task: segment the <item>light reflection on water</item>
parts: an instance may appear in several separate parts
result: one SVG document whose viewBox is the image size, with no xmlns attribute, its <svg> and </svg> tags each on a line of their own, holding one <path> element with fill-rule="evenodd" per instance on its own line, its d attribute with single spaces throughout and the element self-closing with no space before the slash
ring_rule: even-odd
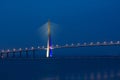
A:
<svg viewBox="0 0 120 80">
<path fill-rule="evenodd" d="M 6 60 L 2 60 L 2 64 L 0 64 L 1 66 L 0 71 L 6 73 L 11 77 L 8 79 L 17 80 L 19 79 L 15 76 L 21 76 L 19 80 L 24 80 L 24 77 L 27 80 L 94 80 L 112 80 L 112 79 L 116 80 L 120 80 L 120 58 L 118 57 L 109 57 L 111 58 L 103 57 L 81 57 L 77 58 L 61 58 L 39 59 L 18 59 Z M 2 73 L 0 76 L 4 76 Z M 17 78 L 14 78 L 15 77 Z"/>
<path fill-rule="evenodd" d="M 94 74 L 96 73 L 92 73 L 87 76 L 87 75 L 73 74 L 69 75 L 71 74 L 62 76 L 55 76 L 54 74 L 54 77 L 46 77 L 39 80 L 119 80 L 120 78 L 120 72 L 117 72 L 113 74 L 114 73 L 109 73 L 105 72 L 105 74 L 100 73 Z"/>
</svg>

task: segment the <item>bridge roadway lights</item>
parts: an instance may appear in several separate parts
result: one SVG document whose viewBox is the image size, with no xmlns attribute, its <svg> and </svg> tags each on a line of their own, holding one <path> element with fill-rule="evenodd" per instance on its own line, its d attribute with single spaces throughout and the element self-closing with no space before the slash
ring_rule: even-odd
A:
<svg viewBox="0 0 120 80">
<path fill-rule="evenodd" d="M 5 53 L 7 54 L 7 58 L 9 58 L 9 52 Z"/>
<path fill-rule="evenodd" d="M 32 47 L 31 49 L 25 48 L 23 51 L 20 47 L 17 51 L 15 48 L 12 50 L 7 49 L 9 50 L 1 50 L 0 53 L 0 58 L 5 58 L 3 57 L 10 58 L 14 58 L 18 56 L 18 57 L 22 58 L 22 53 L 25 53 L 25 57 L 28 58 L 29 58 L 29 52 L 32 52 L 32 58 L 35 58 L 36 56 L 35 51 L 38 50 L 46 50 L 46 49 L 43 45 L 42 49 L 39 45 L 38 48 L 36 48 Z M 120 41 L 112 42 L 114 41 L 107 42 L 105 41 L 103 42 L 99 43 L 101 42 L 97 42 L 95 43 L 91 42 L 87 44 L 88 43 L 79 44 L 81 43 L 73 44 L 69 45 L 67 44 L 63 46 L 57 45 L 50 48 L 50 49 L 63 48 L 68 48 L 72 47 L 70 48 L 75 47 L 84 47 L 91 46 L 89 47 L 94 46 L 113 46 L 111 45 L 116 46 L 116 45 L 120 46 Z M 53 57 L 51 55 L 48 56 Z M 16 54 L 17 52 L 18 54 L 19 55 Z"/>
</svg>

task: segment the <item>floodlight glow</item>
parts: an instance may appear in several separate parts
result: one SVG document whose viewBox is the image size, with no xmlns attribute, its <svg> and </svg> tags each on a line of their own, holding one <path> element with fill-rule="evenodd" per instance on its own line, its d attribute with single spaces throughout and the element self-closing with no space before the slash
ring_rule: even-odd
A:
<svg viewBox="0 0 120 80">
<path fill-rule="evenodd" d="M 49 20 L 48 23 L 48 35 L 47 48 L 46 57 L 52 57 L 52 48 L 51 35 L 50 22 Z"/>
</svg>

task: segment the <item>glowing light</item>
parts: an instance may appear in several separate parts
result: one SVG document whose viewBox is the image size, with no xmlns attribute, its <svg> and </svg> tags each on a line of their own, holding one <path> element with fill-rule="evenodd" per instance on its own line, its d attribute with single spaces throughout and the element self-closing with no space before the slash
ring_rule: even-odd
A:
<svg viewBox="0 0 120 80">
<path fill-rule="evenodd" d="M 7 51 L 8 52 L 10 52 L 9 48 Z"/>
<path fill-rule="evenodd" d="M 6 52 L 4 51 L 6 50 L 2 50 L 2 53 Z"/>
<path fill-rule="evenodd" d="M 107 43 L 108 42 L 104 41 L 103 44 L 106 45 Z"/>
<path fill-rule="evenodd" d="M 48 35 L 47 48 L 46 57 L 52 57 L 52 46 L 51 35 L 50 22 L 49 20 L 48 23 Z"/>
<path fill-rule="evenodd" d="M 65 47 L 66 45 L 66 47 L 70 45 L 66 44 Z"/>
<path fill-rule="evenodd" d="M 120 41 L 117 41 L 117 44 L 120 44 Z"/>
<path fill-rule="evenodd" d="M 60 28 L 59 28 L 59 25 L 55 23 L 50 22 L 50 21 L 47 22 L 44 24 L 38 29 L 38 34 L 40 35 L 40 39 L 43 40 L 45 42 L 48 39 L 48 25 L 49 25 L 49 22 L 50 22 L 50 33 L 51 33 L 51 36 L 54 36 L 54 37 L 57 36 L 57 34 L 59 31 L 58 31 Z M 53 34 L 54 32 L 55 34 Z M 59 28 L 59 29 L 58 28 Z"/>
<path fill-rule="evenodd" d="M 19 51 L 22 51 L 22 48 L 19 48 Z"/>
<path fill-rule="evenodd" d="M 90 45 L 93 45 L 93 42 L 91 42 Z"/>
<path fill-rule="evenodd" d="M 54 49 L 53 46 L 50 46 L 50 49 Z"/>
<path fill-rule="evenodd" d="M 101 42 L 97 42 L 97 45 L 101 44 L 99 43 Z"/>
<path fill-rule="evenodd" d="M 42 46 L 43 49 L 46 47 Z"/>
<path fill-rule="evenodd" d="M 15 52 L 16 50 L 14 47 L 13 51 Z"/>
<path fill-rule="evenodd" d="M 73 42 L 71 45 L 72 46 L 74 46 Z"/>
<path fill-rule="evenodd" d="M 25 48 L 25 50 L 28 50 L 28 48 Z"/>
<path fill-rule="evenodd" d="M 47 47 L 47 51 L 46 56 L 48 59 L 49 55 L 49 42 L 48 40 Z"/>
<path fill-rule="evenodd" d="M 77 43 L 77 46 L 80 46 L 80 43 Z"/>
<path fill-rule="evenodd" d="M 56 45 L 57 49 L 59 46 L 60 45 Z"/>
<path fill-rule="evenodd" d="M 110 44 L 113 44 L 113 41 L 110 41 Z"/>
<path fill-rule="evenodd" d="M 40 46 L 38 46 L 38 49 L 40 49 Z"/>
<path fill-rule="evenodd" d="M 87 43 L 82 44 L 85 45 L 87 45 Z"/>
<path fill-rule="evenodd" d="M 31 47 L 32 51 L 34 48 L 35 47 Z"/>
</svg>

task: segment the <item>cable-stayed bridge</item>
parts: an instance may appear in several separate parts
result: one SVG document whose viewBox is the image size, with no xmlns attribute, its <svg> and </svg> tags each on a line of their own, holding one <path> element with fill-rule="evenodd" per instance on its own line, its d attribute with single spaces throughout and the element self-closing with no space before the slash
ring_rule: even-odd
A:
<svg viewBox="0 0 120 80">
<path fill-rule="evenodd" d="M 79 58 L 80 57 L 71 57 L 67 58 L 67 57 L 61 59 L 57 58 L 52 54 L 52 50 L 58 49 L 69 48 L 67 49 L 72 48 L 70 49 L 74 48 L 91 47 L 96 47 L 103 46 L 101 47 L 110 46 L 116 46 L 120 47 L 120 41 L 113 41 L 95 42 L 90 42 L 76 43 L 60 45 L 57 44 L 55 45 L 52 44 L 50 32 L 50 22 L 48 22 L 48 37 L 47 46 L 42 46 L 26 48 L 20 48 L 6 49 L 0 50 L 0 59 L 2 59 L 1 61 L 5 59 L 17 59 L 21 61 L 22 58 L 22 60 L 27 59 L 32 59 L 39 61 L 40 64 L 45 67 L 46 65 L 47 64 L 47 69 L 49 68 L 48 73 L 50 69 L 50 71 L 52 71 L 58 70 L 58 73 L 62 73 L 62 76 L 53 77 L 49 77 L 44 79 L 45 78 L 39 79 L 42 80 L 120 80 L 120 71 L 119 66 L 120 56 L 115 57 L 114 59 L 114 55 L 111 60 L 111 56 L 108 55 L 106 59 L 106 56 L 102 56 L 102 61 L 100 57 L 101 56 L 93 57 L 83 57 L 83 56 Z M 73 69 L 73 71 L 75 71 L 74 67 L 75 68 L 77 69 L 78 73 L 81 72 L 81 69 L 78 68 L 82 67 L 80 66 L 85 67 L 84 70 L 90 69 L 93 69 L 89 67 L 94 67 L 94 69 L 92 73 L 89 73 L 89 70 L 84 74 L 73 74 L 64 75 L 65 73 L 65 71 L 67 69 L 63 69 L 64 68 L 68 67 L 68 71 L 66 71 L 67 72 L 71 71 L 71 74 Z M 95 71 L 99 68 L 105 67 L 105 65 L 108 69 L 109 70 L 103 69 L 105 71 L 101 71 L 103 70 L 101 69 L 100 68 L 101 72 Z M 39 55 L 37 54 L 41 54 L 42 51 L 46 51 L 46 57 L 42 57 Z M 54 65 L 55 70 L 53 70 L 53 66 L 51 66 L 50 62 L 52 62 L 52 65 Z M 115 72 L 111 71 L 110 73 L 111 69 L 115 71 Z M 62 70 L 61 67 L 59 68 L 59 66 L 63 66 L 62 67 Z M 45 70 L 46 73 L 48 71 L 46 70 Z M 44 65 L 43 63 L 44 61 L 45 63 Z M 38 60 L 39 58 L 41 61 Z M 51 58 L 52 56 L 54 58 Z M 49 63 L 46 62 L 48 62 L 49 59 Z M 51 75 L 52 72 L 50 72 Z M 50 58 L 48 58 L 49 56 Z M 42 59 L 46 59 L 44 60 Z M 113 65 L 112 67 L 112 63 Z M 86 67 L 87 65 L 88 67 Z M 109 68 L 110 66 L 111 68 Z M 56 61 L 58 62 L 55 62 Z M 63 64 L 60 64 L 61 63 Z M 92 64 L 89 64 L 90 63 Z M 91 65 L 93 66 L 90 66 Z M 96 67 L 98 68 L 95 68 Z M 43 62 L 42 61 L 43 60 Z"/>
<path fill-rule="evenodd" d="M 120 41 L 112 42 L 114 41 L 106 42 L 107 41 L 101 42 L 93 42 L 87 43 L 85 42 L 81 44 L 80 43 L 74 44 L 73 43 L 69 45 L 70 44 L 60 45 L 55 45 L 55 47 L 52 43 L 51 36 L 51 26 L 50 28 L 51 24 L 49 20 L 48 21 L 47 29 L 48 35 L 48 37 L 47 46 L 41 46 L 43 47 L 39 46 L 37 48 L 35 47 L 28 48 L 22 49 L 23 48 L 15 49 L 15 48 L 12 50 L 7 49 L 9 50 L 1 50 L 0 53 L 0 57 L 3 58 L 7 58 L 12 55 L 12 58 L 15 58 L 16 56 L 16 54 L 18 55 L 17 56 L 22 57 L 22 53 L 23 55 L 25 52 L 26 55 L 24 56 L 29 57 L 29 53 L 32 52 L 32 57 L 35 58 L 36 56 L 36 51 L 41 50 L 46 50 L 46 57 L 49 58 L 47 57 L 52 57 L 53 55 L 52 51 L 53 49 L 68 48 L 74 48 L 87 47 L 102 46 L 120 46 Z M 18 54 L 16 53 L 20 53 Z"/>
<path fill-rule="evenodd" d="M 33 52 L 32 53 L 32 58 L 35 58 L 36 56 L 36 51 L 40 51 L 45 50 L 46 52 L 47 48 L 46 46 L 37 46 L 39 47 L 34 47 L 22 49 L 23 48 L 15 49 L 15 48 L 11 50 L 9 49 L 5 50 L 1 50 L 0 53 L 0 57 L 3 58 L 10 58 L 8 57 L 15 58 L 17 56 L 18 58 L 18 55 L 21 59 L 22 57 L 23 53 L 25 57 L 28 58 L 29 57 L 29 53 Z M 51 50 L 65 48 L 75 48 L 88 47 L 103 46 L 120 46 L 120 41 L 113 42 L 113 41 L 108 42 L 104 41 L 105 42 L 95 42 L 85 43 L 87 42 L 83 43 L 72 44 L 74 43 L 70 44 L 60 45 L 52 45 L 50 48 Z"/>
</svg>

